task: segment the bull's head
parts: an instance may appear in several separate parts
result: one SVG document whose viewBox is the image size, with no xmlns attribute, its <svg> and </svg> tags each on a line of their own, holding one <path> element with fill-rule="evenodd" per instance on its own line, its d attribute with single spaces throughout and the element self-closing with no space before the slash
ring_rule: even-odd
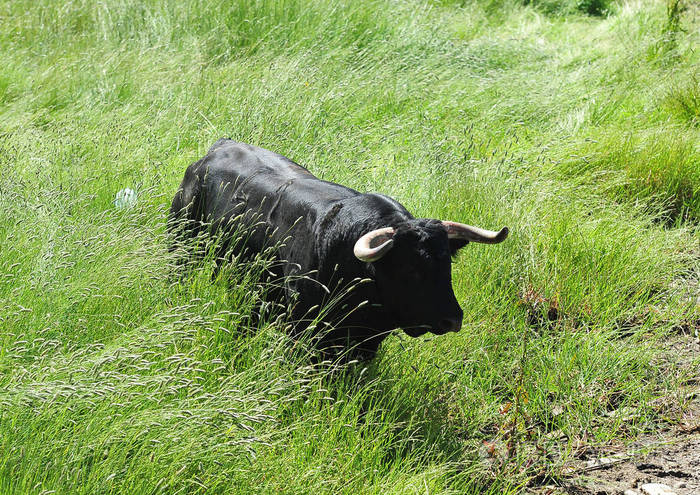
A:
<svg viewBox="0 0 700 495">
<path fill-rule="evenodd" d="M 422 219 L 413 219 L 394 227 L 386 227 L 368 232 L 358 239 L 354 247 L 354 254 L 359 260 L 371 263 L 376 283 L 385 308 L 389 311 L 408 335 L 415 337 L 430 331 L 436 335 L 461 329 L 463 313 L 454 295 L 451 282 L 451 257 L 469 242 L 475 242 L 492 244 L 502 242 L 508 236 L 508 228 L 496 232 L 454 222 Z"/>
</svg>

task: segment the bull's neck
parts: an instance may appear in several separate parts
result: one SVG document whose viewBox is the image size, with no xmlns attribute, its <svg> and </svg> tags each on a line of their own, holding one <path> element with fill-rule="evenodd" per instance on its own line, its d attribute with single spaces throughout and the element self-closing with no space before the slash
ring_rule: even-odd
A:
<svg viewBox="0 0 700 495">
<path fill-rule="evenodd" d="M 354 255 L 354 247 L 356 240 L 369 231 L 388 226 L 395 226 L 411 218 L 403 208 L 392 209 L 374 214 L 362 201 L 363 197 L 334 202 L 319 215 L 314 230 L 319 263 L 318 270 L 318 280 L 325 285 L 335 294 L 344 294 L 344 302 L 351 314 L 348 318 L 348 322 L 356 318 L 360 321 L 365 320 L 362 315 L 367 312 L 372 312 L 373 327 L 390 330 L 392 317 L 383 306 L 376 306 L 382 302 L 375 280 L 375 270 L 372 264 L 357 259 Z M 355 289 L 349 290 L 350 285 Z"/>
</svg>

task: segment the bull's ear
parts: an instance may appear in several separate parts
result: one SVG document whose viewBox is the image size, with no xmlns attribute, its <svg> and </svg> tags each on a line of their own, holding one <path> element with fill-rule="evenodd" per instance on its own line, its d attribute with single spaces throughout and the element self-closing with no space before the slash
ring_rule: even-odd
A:
<svg viewBox="0 0 700 495">
<path fill-rule="evenodd" d="M 459 249 L 463 248 L 465 246 L 470 242 L 465 239 L 457 238 L 450 238 L 448 240 L 450 252 L 450 255 L 454 257 L 457 253 Z"/>
</svg>

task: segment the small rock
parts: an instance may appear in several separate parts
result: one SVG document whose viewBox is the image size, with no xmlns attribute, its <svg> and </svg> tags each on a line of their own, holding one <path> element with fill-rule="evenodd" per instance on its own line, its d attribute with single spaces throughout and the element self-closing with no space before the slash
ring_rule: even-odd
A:
<svg viewBox="0 0 700 495">
<path fill-rule="evenodd" d="M 636 408 L 632 407 L 622 407 L 622 408 L 615 410 L 606 413 L 607 416 L 613 418 L 619 418 L 624 421 L 628 421 L 635 418 L 639 414 Z"/>
<path fill-rule="evenodd" d="M 566 435 L 560 430 L 555 430 L 546 434 L 545 437 L 548 440 L 557 441 L 555 440 L 560 440 L 566 437 Z"/>
<path fill-rule="evenodd" d="M 561 475 L 563 476 L 567 476 L 574 475 L 577 471 L 577 469 L 572 466 L 564 466 L 561 470 Z"/>
<path fill-rule="evenodd" d="M 642 493 L 646 495 L 676 495 L 676 493 L 672 490 L 670 486 L 664 484 L 658 483 L 646 483 L 641 486 Z"/>
<path fill-rule="evenodd" d="M 629 457 L 622 455 L 617 455 L 610 457 L 604 457 L 593 459 L 588 460 L 586 463 L 586 468 L 590 470 L 591 469 L 596 469 L 608 467 L 613 464 L 618 463 L 627 459 Z"/>
<path fill-rule="evenodd" d="M 677 481 L 679 482 L 674 483 L 673 487 L 676 488 L 684 488 L 688 485 L 686 483 L 682 481 Z"/>
<path fill-rule="evenodd" d="M 115 198 L 114 203 L 115 207 L 119 209 L 129 208 L 135 205 L 137 200 L 137 194 L 133 189 L 125 188 L 118 191 Z"/>
<path fill-rule="evenodd" d="M 640 492 L 636 490 L 632 489 L 628 489 L 626 490 L 625 490 L 623 495 L 640 495 Z"/>
</svg>

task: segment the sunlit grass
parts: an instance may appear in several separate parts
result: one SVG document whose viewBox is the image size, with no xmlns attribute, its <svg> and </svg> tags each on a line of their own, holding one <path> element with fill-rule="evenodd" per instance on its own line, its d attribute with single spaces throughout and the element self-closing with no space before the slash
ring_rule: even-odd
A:
<svg viewBox="0 0 700 495">
<path fill-rule="evenodd" d="M 599 2 L 600 12 L 589 11 L 587 2 L 474 1 L 252 2 L 110 0 L 106 2 L 1 2 L 0 52 L 5 62 L 0 81 L 0 491 L 10 493 L 390 493 L 517 493 L 533 476 L 560 476 L 574 445 L 629 440 L 675 419 L 664 405 L 694 373 L 657 365 L 667 335 L 698 319 L 698 214 L 697 9 L 675 13 L 662 1 Z M 418 216 L 457 220 L 490 228 L 511 227 L 510 239 L 498 246 L 469 245 L 453 264 L 454 289 L 466 315 L 460 334 L 414 340 L 400 333 L 387 339 L 372 363 L 312 365 L 305 342 L 290 342 L 284 312 L 251 319 L 266 288 L 258 277 L 266 261 L 230 265 L 214 276 L 212 258 L 206 257 L 183 272 L 166 236 L 166 211 L 186 168 L 223 135 L 288 155 L 324 179 L 394 196 Z M 132 209 L 114 208 L 115 193 L 126 186 L 137 190 L 138 201 Z M 622 407 L 635 412 L 624 422 L 613 413 Z"/>
</svg>

